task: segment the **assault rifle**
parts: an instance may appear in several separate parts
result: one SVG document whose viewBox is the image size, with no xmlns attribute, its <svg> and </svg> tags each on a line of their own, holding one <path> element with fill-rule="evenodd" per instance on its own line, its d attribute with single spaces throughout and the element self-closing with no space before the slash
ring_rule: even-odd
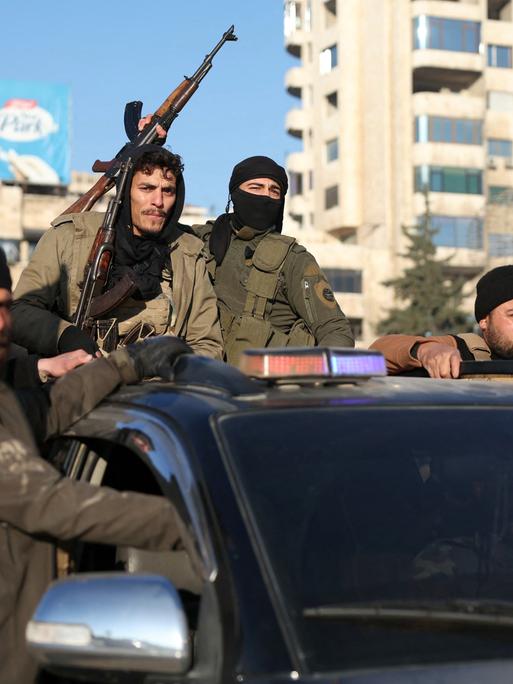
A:
<svg viewBox="0 0 513 684">
<path fill-rule="evenodd" d="M 78 327 L 91 334 L 95 316 L 102 315 L 113 307 L 109 302 L 101 304 L 102 298 L 108 296 L 101 294 L 107 282 L 114 249 L 115 223 L 122 203 L 125 188 L 132 165 L 131 159 L 127 158 L 120 165 L 116 195 L 110 199 L 102 224 L 98 231 L 85 268 L 81 294 L 73 322 Z M 123 282 L 122 288 L 126 298 L 135 290 L 135 283 L 125 274 L 119 283 L 128 277 L 130 282 Z"/>
<path fill-rule="evenodd" d="M 157 126 L 161 126 L 167 131 L 180 112 L 198 88 L 200 83 L 213 66 L 213 59 L 225 42 L 236 41 L 237 37 L 234 32 L 233 24 L 224 34 L 212 51 L 206 55 L 201 65 L 191 77 L 186 77 L 165 100 L 152 116 L 150 122 L 139 133 L 137 124 L 141 117 L 142 107 L 142 102 L 136 101 L 128 103 L 125 108 L 124 120 L 125 130 L 130 141 L 118 152 L 113 160 L 106 162 L 96 160 L 91 169 L 96 172 L 104 172 L 103 176 L 94 184 L 92 188 L 65 210 L 63 214 L 87 211 L 109 190 L 114 186 L 116 177 L 123 163 L 130 155 L 134 147 L 154 142 L 158 139 Z"/>
<path fill-rule="evenodd" d="M 107 282 L 114 249 L 115 223 L 123 197 L 123 193 L 131 163 L 131 156 L 134 149 L 142 145 L 154 142 L 158 137 L 157 126 L 161 126 L 167 131 L 185 105 L 195 92 L 203 79 L 212 67 L 213 58 L 225 42 L 237 40 L 233 24 L 223 35 L 211 52 L 206 55 L 201 65 L 191 77 L 186 77 L 183 81 L 165 100 L 152 116 L 150 122 L 139 132 L 138 127 L 143 105 L 139 100 L 126 104 L 124 119 L 125 130 L 130 141 L 119 150 L 114 159 L 109 162 L 96 161 L 93 165 L 93 171 L 105 172 L 103 176 L 94 184 L 92 188 L 65 210 L 64 214 L 81 212 L 90 210 L 97 200 L 114 186 L 118 177 L 116 196 L 110 200 L 104 220 L 97 234 L 85 268 L 80 299 L 73 321 L 76 326 L 92 334 L 94 319 L 102 316 L 114 308 L 135 291 L 135 284 L 127 274 L 108 292 L 101 294 Z"/>
</svg>

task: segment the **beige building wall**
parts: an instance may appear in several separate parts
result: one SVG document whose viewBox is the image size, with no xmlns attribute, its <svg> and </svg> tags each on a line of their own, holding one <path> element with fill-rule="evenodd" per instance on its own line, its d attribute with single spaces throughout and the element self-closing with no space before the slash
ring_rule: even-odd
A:
<svg viewBox="0 0 513 684">
<path fill-rule="evenodd" d="M 382 283 L 400 274 L 406 263 L 401 256 L 405 246 L 400 226 L 413 225 L 425 207 L 425 197 L 415 185 L 415 168 L 419 185 L 428 174 L 430 210 L 447 224 L 449 237 L 440 235 L 439 258 L 451 257 L 449 268 L 468 278 L 466 308 L 472 313 L 472 286 L 484 270 L 499 263 L 513 262 L 513 158 L 504 153 L 492 158 L 488 140 L 513 141 L 513 70 L 511 66 L 513 31 L 511 0 L 285 0 L 285 47 L 298 61 L 286 74 L 285 87 L 298 101 L 285 118 L 287 131 L 302 142 L 302 151 L 291 154 L 286 162 L 291 179 L 291 196 L 288 202 L 289 230 L 312 251 L 329 274 L 361 273 L 361 291 L 336 292 L 343 309 L 361 331 L 360 343 L 367 344 L 376 336 L 376 327 L 393 303 L 391 290 Z M 455 133 L 441 141 L 433 134 L 416 141 L 415 117 L 431 126 L 440 118 L 474 123 L 481 131 L 481 139 L 463 140 Z M 448 180 L 453 168 L 459 175 L 465 169 L 477 174 L 482 186 L 470 192 L 456 192 Z M 502 203 L 488 201 L 491 188 L 511 188 Z M 501 46 L 499 59 L 510 63 L 499 66 L 490 63 L 487 46 Z M 462 33 L 467 50 L 450 43 L 448 27 Z M 438 187 L 433 175 L 438 168 L 444 171 L 443 187 Z M 443 44 L 433 45 L 435 29 L 444 33 Z M 414 25 L 419 43 L 414 44 Z"/>
</svg>

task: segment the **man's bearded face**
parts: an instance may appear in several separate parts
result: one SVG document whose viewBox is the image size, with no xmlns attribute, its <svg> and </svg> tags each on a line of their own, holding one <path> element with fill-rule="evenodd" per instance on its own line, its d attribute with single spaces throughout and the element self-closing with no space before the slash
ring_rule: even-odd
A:
<svg viewBox="0 0 513 684">
<path fill-rule="evenodd" d="M 491 311 L 486 318 L 481 320 L 479 324 L 486 342 L 494 355 L 502 358 L 509 359 L 513 359 L 513 300 L 508 300 Z"/>
<path fill-rule="evenodd" d="M 162 229 L 166 219 L 176 201 L 176 176 L 168 169 L 155 167 L 150 174 L 143 171 L 137 171 L 133 176 L 130 195 L 133 232 L 137 236 L 151 236 L 158 235 Z"/>
</svg>

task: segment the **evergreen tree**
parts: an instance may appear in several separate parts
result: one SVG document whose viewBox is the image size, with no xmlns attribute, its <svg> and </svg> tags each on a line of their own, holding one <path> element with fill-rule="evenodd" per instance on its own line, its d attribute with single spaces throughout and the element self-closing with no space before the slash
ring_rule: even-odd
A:
<svg viewBox="0 0 513 684">
<path fill-rule="evenodd" d="M 433 335 L 472 330 L 472 324 L 466 314 L 460 309 L 463 292 L 464 278 L 449 277 L 447 267 L 450 258 L 436 261 L 436 248 L 432 238 L 437 232 L 432 223 L 427 192 L 425 198 L 425 211 L 417 226 L 407 227 L 403 225 L 402 230 L 408 241 L 406 254 L 401 255 L 410 261 L 411 265 L 397 278 L 385 281 L 384 285 L 393 289 L 396 301 L 406 303 L 405 307 L 394 307 L 388 311 L 388 317 L 380 323 L 378 330 L 380 334 L 401 333 L 423 335 Z"/>
</svg>

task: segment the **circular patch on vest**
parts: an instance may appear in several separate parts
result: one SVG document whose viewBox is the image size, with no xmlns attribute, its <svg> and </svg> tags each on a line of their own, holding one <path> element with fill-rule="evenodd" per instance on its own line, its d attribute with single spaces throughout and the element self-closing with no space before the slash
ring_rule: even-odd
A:
<svg viewBox="0 0 513 684">
<path fill-rule="evenodd" d="M 322 293 L 324 298 L 325 299 L 330 302 L 333 302 L 335 299 L 333 292 L 328 288 L 324 288 Z"/>
</svg>

